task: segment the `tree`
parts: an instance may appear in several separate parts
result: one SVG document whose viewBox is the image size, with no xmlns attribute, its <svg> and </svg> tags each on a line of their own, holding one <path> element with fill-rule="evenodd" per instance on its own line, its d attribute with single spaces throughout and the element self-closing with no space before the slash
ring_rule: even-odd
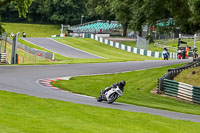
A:
<svg viewBox="0 0 200 133">
<path fill-rule="evenodd" d="M 115 16 L 116 17 L 116 21 L 117 19 L 123 26 L 123 36 L 126 36 L 127 34 L 127 29 L 129 24 L 132 17 L 131 10 L 131 6 L 133 2 L 133 0 L 110 0 L 111 10 Z"/>
<path fill-rule="evenodd" d="M 0 0 L 0 8 L 1 8 L 7 4 L 11 2 L 14 3 L 15 3 L 19 13 L 19 17 L 24 16 L 25 18 L 28 11 L 28 9 L 32 2 L 32 0 Z"/>
<path fill-rule="evenodd" d="M 114 18 L 114 14 L 111 10 L 111 5 L 110 0 L 88 0 L 88 2 L 86 4 L 86 8 L 88 12 L 89 16 L 94 17 L 92 16 L 98 17 L 96 16 L 100 16 L 101 19 L 106 20 L 112 20 Z"/>
<path fill-rule="evenodd" d="M 162 0 L 152 0 L 154 1 L 148 0 L 134 0 L 133 4 L 132 5 L 132 17 L 131 24 L 130 24 L 132 28 L 139 32 L 139 36 L 143 35 L 142 34 L 142 26 L 147 25 L 148 25 L 148 34 L 152 34 L 151 33 L 152 26 L 155 26 L 158 20 L 167 19 L 170 17 L 170 13 L 168 7 L 168 1 Z"/>
<path fill-rule="evenodd" d="M 11 2 L 15 3 L 19 13 L 19 17 L 23 16 L 26 17 L 26 13 L 28 12 L 28 7 L 31 5 L 32 1 L 33 0 L 0 0 L 0 8 L 1 8 L 7 4 Z M 1 35 L 4 31 L 5 33 L 5 31 L 1 24 L 0 25 L 0 33 Z"/>
</svg>

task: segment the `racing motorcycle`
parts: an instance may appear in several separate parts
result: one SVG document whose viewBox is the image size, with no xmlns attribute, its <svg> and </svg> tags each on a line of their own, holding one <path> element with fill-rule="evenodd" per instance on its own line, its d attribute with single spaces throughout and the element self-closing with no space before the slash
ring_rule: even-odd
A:
<svg viewBox="0 0 200 133">
<path fill-rule="evenodd" d="M 165 50 L 163 50 L 162 55 L 163 53 L 164 60 L 168 60 L 169 53 Z"/>
<path fill-rule="evenodd" d="M 105 92 L 105 93 L 104 95 L 103 90 L 101 90 L 101 94 L 100 95 L 97 99 L 98 102 L 106 101 L 109 103 L 107 104 L 112 104 L 118 97 L 122 96 L 123 91 L 121 90 L 120 90 L 119 86 L 115 86 L 117 87 L 112 87 L 109 91 Z"/>
</svg>

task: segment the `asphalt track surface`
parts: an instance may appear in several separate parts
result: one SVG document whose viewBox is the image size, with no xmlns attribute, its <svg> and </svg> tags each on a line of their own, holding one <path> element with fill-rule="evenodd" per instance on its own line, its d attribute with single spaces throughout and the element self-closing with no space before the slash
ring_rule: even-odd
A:
<svg viewBox="0 0 200 133">
<path fill-rule="evenodd" d="M 43 98 L 47 98 L 76 103 L 106 108 L 120 109 L 121 110 L 136 112 L 141 112 L 156 115 L 158 115 L 170 118 L 183 120 L 187 120 L 195 122 L 200 122 L 200 116 L 196 115 L 186 114 L 150 108 L 120 103 L 109 104 L 105 103 L 101 103 L 97 102 L 95 98 L 79 95 L 64 91 L 56 90 L 49 87 L 43 86 L 37 82 L 40 79 L 44 79 L 60 77 L 74 76 L 83 75 L 104 74 L 109 73 L 113 73 L 131 71 L 140 70 L 170 65 L 180 63 L 186 62 L 190 62 L 192 60 L 170 60 L 168 61 L 141 61 L 129 62 L 107 63 L 81 64 L 70 64 L 60 65 L 26 66 L 3 66 L 5 65 L 0 66 L 0 90 L 4 90 L 6 91 L 29 95 Z M 101 89 L 103 88 L 98 88 Z"/>
<path fill-rule="evenodd" d="M 65 44 L 63 44 L 52 39 L 48 38 L 22 38 L 25 40 L 39 46 L 51 51 L 67 57 L 78 58 L 102 58 L 102 57 L 88 53 L 84 51 L 82 51 L 78 49 L 71 47 Z"/>
</svg>

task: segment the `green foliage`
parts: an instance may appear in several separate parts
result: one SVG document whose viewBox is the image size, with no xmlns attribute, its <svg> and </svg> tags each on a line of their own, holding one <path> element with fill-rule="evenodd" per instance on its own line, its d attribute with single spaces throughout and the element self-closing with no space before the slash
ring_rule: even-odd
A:
<svg viewBox="0 0 200 133">
<path fill-rule="evenodd" d="M 32 0 L 1 0 L 0 3 L 0 8 L 11 2 L 15 4 L 17 9 L 18 9 L 19 15 L 19 17 L 24 16 L 22 17 L 26 17 L 26 15 L 28 11 L 28 9 L 32 2 Z"/>
<path fill-rule="evenodd" d="M 110 0 L 88 0 L 86 4 L 86 7 L 88 12 L 90 16 L 99 16 L 97 15 L 101 16 L 101 19 L 106 20 L 111 20 L 115 17 L 112 15 L 114 15 L 113 11 L 111 9 L 111 5 Z"/>
<path fill-rule="evenodd" d="M 0 35 L 5 32 L 5 29 L 3 28 L 1 22 L 0 24 Z"/>
</svg>

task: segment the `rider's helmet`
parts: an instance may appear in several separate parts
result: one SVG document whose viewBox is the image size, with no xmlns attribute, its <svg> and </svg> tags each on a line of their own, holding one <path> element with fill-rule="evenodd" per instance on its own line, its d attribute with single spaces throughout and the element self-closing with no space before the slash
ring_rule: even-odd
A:
<svg viewBox="0 0 200 133">
<path fill-rule="evenodd" d="M 125 86 L 126 82 L 123 80 L 121 80 L 120 84 L 123 88 Z"/>
</svg>

